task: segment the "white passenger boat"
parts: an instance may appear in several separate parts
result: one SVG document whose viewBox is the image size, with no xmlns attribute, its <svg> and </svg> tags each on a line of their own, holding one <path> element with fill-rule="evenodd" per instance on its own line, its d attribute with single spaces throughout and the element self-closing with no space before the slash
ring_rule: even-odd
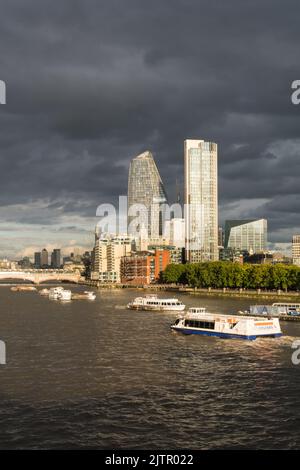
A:
<svg viewBox="0 0 300 470">
<path fill-rule="evenodd" d="M 49 299 L 52 300 L 57 300 L 68 301 L 72 299 L 72 292 L 69 290 L 65 289 L 62 287 L 54 287 L 56 288 L 51 288 L 49 291 Z"/>
<path fill-rule="evenodd" d="M 147 295 L 144 297 L 139 297 L 135 298 L 132 302 L 128 303 L 127 308 L 135 310 L 158 311 L 182 311 L 185 309 L 185 305 L 182 302 L 175 298 L 159 298 L 155 295 Z"/>
<path fill-rule="evenodd" d="M 171 327 L 174 330 L 186 334 L 198 334 L 226 338 L 232 338 L 254 340 L 260 337 L 278 337 L 282 336 L 279 320 L 278 318 L 270 318 L 262 319 L 257 317 L 241 316 L 233 316 L 218 314 L 208 313 L 205 308 L 190 308 L 185 316 L 179 317 Z"/>
</svg>

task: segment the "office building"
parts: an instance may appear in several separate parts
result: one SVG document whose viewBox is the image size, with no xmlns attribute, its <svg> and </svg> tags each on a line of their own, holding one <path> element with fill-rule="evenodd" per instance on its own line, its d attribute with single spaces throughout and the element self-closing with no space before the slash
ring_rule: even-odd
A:
<svg viewBox="0 0 300 470">
<path fill-rule="evenodd" d="M 164 218 L 164 206 L 167 202 L 167 196 L 158 170 L 151 152 L 146 151 L 132 160 L 130 164 L 128 183 L 128 233 L 132 235 L 137 236 L 141 229 L 146 229 L 149 238 L 157 237 L 163 235 Z M 133 222 L 139 215 L 139 223 Z M 138 205 L 142 205 L 140 207 L 137 213 Z"/>
<path fill-rule="evenodd" d="M 185 140 L 184 145 L 184 187 L 185 216 L 186 260 L 189 262 L 213 261 L 218 259 L 218 177 L 217 173 L 218 159 L 218 153 L 217 144 L 200 140 Z"/>
<path fill-rule="evenodd" d="M 44 248 L 41 253 L 41 267 L 43 268 L 47 268 L 49 263 L 48 258 L 48 251 Z"/>
<path fill-rule="evenodd" d="M 294 265 L 300 266 L 300 235 L 294 235 L 292 239 L 292 260 Z"/>
<path fill-rule="evenodd" d="M 59 269 L 61 266 L 61 250 L 59 249 L 54 249 L 51 255 L 51 267 L 55 269 Z"/>
<path fill-rule="evenodd" d="M 35 252 L 34 255 L 34 266 L 36 269 L 40 269 L 41 267 L 41 253 L 39 252 Z"/>
<path fill-rule="evenodd" d="M 232 248 L 240 250 L 247 251 L 251 254 L 261 252 L 265 252 L 267 249 L 267 219 L 249 220 L 229 220 L 225 222 L 225 248 Z"/>
<path fill-rule="evenodd" d="M 169 244 L 177 248 L 181 248 L 181 249 L 185 247 L 185 222 L 184 218 L 174 218 L 169 221 L 169 229 L 170 231 L 169 236 L 169 240 L 170 240 Z"/>
</svg>

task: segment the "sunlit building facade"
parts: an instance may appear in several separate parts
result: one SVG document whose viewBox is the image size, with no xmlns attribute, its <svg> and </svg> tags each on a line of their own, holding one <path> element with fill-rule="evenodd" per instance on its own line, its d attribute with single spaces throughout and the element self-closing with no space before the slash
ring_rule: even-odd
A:
<svg viewBox="0 0 300 470">
<path fill-rule="evenodd" d="M 91 278 L 98 281 L 103 282 L 117 283 L 120 282 L 120 270 L 121 258 L 131 254 L 132 246 L 132 238 L 126 235 L 120 235 L 114 236 L 109 234 L 108 236 L 96 237 L 92 258 L 93 258 Z"/>
<path fill-rule="evenodd" d="M 167 203 L 167 196 L 158 170 L 151 152 L 146 151 L 133 159 L 130 164 L 128 183 L 128 230 L 129 234 L 136 235 L 136 231 L 144 228 L 148 233 L 149 238 L 161 236 L 163 232 L 164 214 L 163 206 Z M 134 221 L 138 214 L 140 222 L 136 225 Z M 138 205 L 142 205 L 137 215 Z"/>
<path fill-rule="evenodd" d="M 246 251 L 250 253 L 257 253 L 267 251 L 267 219 L 262 219 L 254 220 L 250 220 L 229 220 L 225 222 L 225 248 L 231 248 Z"/>
<path fill-rule="evenodd" d="M 300 266 L 300 235 L 294 235 L 292 239 L 292 256 L 293 264 L 299 266 Z"/>
<path fill-rule="evenodd" d="M 218 177 L 217 173 L 218 159 L 218 151 L 216 143 L 208 142 L 201 140 L 185 140 L 184 145 L 185 197 L 185 230 L 186 260 L 189 262 L 213 261 L 218 260 Z"/>
</svg>

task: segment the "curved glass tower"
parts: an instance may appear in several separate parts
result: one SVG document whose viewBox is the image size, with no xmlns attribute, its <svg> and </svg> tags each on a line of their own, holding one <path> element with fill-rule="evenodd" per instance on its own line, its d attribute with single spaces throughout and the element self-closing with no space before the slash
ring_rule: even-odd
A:
<svg viewBox="0 0 300 470">
<path fill-rule="evenodd" d="M 133 159 L 130 164 L 128 183 L 128 212 L 129 234 L 134 232 L 132 221 L 139 215 L 140 224 L 137 230 L 146 229 L 149 238 L 157 237 L 162 235 L 163 225 L 163 205 L 167 203 L 167 196 L 158 170 L 151 152 L 146 151 Z"/>
</svg>

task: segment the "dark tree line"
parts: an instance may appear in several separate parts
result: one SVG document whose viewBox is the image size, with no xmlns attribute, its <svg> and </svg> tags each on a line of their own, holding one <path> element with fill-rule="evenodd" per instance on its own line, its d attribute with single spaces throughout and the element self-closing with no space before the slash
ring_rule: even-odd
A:
<svg viewBox="0 0 300 470">
<path fill-rule="evenodd" d="M 258 288 L 270 290 L 276 289 L 289 290 L 296 290 L 300 289 L 300 267 L 289 265 L 280 264 L 274 265 L 262 265 L 244 264 L 216 261 L 218 262 L 210 262 L 190 264 L 170 264 L 161 275 L 161 281 L 164 283 L 172 283 L 188 285 L 192 287 L 209 288 L 235 288 L 258 289 Z"/>
</svg>

